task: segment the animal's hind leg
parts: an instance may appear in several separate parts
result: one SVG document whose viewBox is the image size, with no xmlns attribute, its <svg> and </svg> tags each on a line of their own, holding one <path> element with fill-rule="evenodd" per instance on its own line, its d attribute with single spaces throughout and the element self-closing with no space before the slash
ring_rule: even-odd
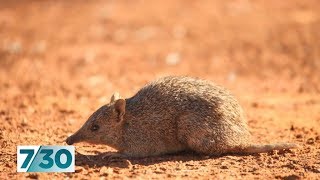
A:
<svg viewBox="0 0 320 180">
<path fill-rule="evenodd" d="M 189 132 L 186 134 L 181 134 L 181 135 L 184 140 L 184 141 L 190 149 L 201 154 L 214 155 L 219 155 L 227 151 L 232 147 L 228 147 L 219 143 L 217 138 L 212 137 L 211 133 L 209 132 L 200 132 L 205 130 L 200 128 L 198 132 L 194 131 Z"/>
<path fill-rule="evenodd" d="M 194 151 L 202 154 L 213 155 L 220 155 L 220 154 L 236 152 L 241 148 L 243 142 L 242 141 L 241 133 L 239 133 L 230 127 L 230 125 L 226 125 L 219 123 L 214 122 L 216 121 L 209 119 L 205 119 L 201 120 L 196 116 L 191 115 L 187 116 L 183 116 L 179 119 L 177 128 L 179 141 L 187 145 L 190 149 Z"/>
</svg>

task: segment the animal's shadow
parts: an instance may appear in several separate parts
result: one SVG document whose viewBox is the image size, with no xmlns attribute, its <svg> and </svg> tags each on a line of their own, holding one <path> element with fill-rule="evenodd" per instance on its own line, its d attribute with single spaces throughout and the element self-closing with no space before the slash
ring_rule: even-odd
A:
<svg viewBox="0 0 320 180">
<path fill-rule="evenodd" d="M 116 161 L 110 161 L 108 157 L 116 156 L 120 154 L 113 152 L 99 153 L 95 155 L 85 155 L 78 152 L 76 154 L 76 162 L 75 162 L 77 166 L 99 167 L 108 166 L 106 167 L 111 167 L 128 168 L 133 165 L 137 164 L 142 165 L 150 165 L 157 164 L 162 162 L 173 161 L 184 162 L 193 161 L 197 161 L 209 159 L 215 159 L 222 158 L 227 155 L 238 156 L 246 156 L 243 154 L 226 154 L 218 156 L 207 156 L 198 154 L 194 152 L 188 151 L 184 151 L 186 152 L 180 152 L 178 153 L 159 156 L 140 158 L 123 157 L 119 158 L 118 157 Z M 256 155 L 252 155 L 255 156 L 259 156 L 257 153 Z"/>
<path fill-rule="evenodd" d="M 140 165 L 150 165 L 159 163 L 167 161 L 180 161 L 184 162 L 194 160 L 204 160 L 212 157 L 207 156 L 203 156 L 196 154 L 192 152 L 181 152 L 176 154 L 172 154 L 159 156 L 140 158 L 124 157 L 116 158 L 119 154 L 115 152 L 110 152 L 102 153 L 94 155 L 85 155 L 78 152 L 77 152 L 75 156 L 76 156 L 76 162 L 75 162 L 77 166 L 101 167 L 104 166 L 112 167 L 127 168 L 131 165 L 139 164 Z M 113 157 L 111 156 L 115 156 L 115 159 L 110 160 L 109 157 Z"/>
</svg>

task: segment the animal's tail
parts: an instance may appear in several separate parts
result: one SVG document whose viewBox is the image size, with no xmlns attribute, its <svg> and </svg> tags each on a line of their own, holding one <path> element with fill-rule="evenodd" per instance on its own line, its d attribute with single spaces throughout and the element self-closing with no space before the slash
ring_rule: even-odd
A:
<svg viewBox="0 0 320 180">
<path fill-rule="evenodd" d="M 296 144 L 292 143 L 276 143 L 278 144 L 274 144 L 258 145 L 250 145 L 242 149 L 242 153 L 253 154 L 259 153 L 263 153 L 270 152 L 274 150 L 281 150 L 296 149 L 300 147 Z"/>
</svg>

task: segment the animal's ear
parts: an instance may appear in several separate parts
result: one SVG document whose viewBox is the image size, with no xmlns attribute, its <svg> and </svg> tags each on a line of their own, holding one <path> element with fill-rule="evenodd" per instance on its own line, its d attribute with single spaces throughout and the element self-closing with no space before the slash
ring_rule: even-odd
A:
<svg viewBox="0 0 320 180">
<path fill-rule="evenodd" d="M 117 99 L 114 103 L 114 108 L 118 116 L 118 122 L 119 122 L 123 121 L 125 112 L 126 103 L 125 99 Z"/>
<path fill-rule="evenodd" d="M 112 103 L 121 98 L 119 93 L 117 92 L 115 92 L 112 96 L 110 102 L 111 103 Z"/>
</svg>

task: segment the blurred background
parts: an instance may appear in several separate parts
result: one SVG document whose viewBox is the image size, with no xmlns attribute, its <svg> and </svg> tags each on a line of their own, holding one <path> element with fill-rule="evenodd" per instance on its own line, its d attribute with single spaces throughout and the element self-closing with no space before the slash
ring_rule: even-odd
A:
<svg viewBox="0 0 320 180">
<path fill-rule="evenodd" d="M 51 93 L 60 90 L 74 94 L 85 91 L 90 94 L 100 95 L 107 94 L 115 89 L 119 89 L 128 95 L 147 81 L 163 75 L 188 75 L 211 79 L 220 83 L 236 83 L 240 89 L 253 90 L 257 88 L 256 84 L 265 84 L 261 87 L 270 85 L 272 89 L 286 89 L 292 91 L 319 91 L 320 45 L 320 18 L 319 3 L 315 0 L 302 1 L 298 0 L 287 1 L 237 0 L 218 1 L 220 0 L 182 1 L 109 0 L 105 1 L 25 1 L 0 1 L 0 66 L 1 80 L 7 84 L 19 84 L 20 88 L 42 89 Z"/>
<path fill-rule="evenodd" d="M 1 139 L 4 148 L 10 146 L 15 153 L 13 143 L 43 144 L 62 143 L 67 135 L 77 129 L 96 108 L 108 102 L 112 93 L 117 90 L 125 97 L 130 97 L 146 83 L 164 75 L 189 75 L 211 80 L 228 88 L 236 95 L 247 112 L 250 125 L 257 138 L 267 141 L 278 138 L 284 128 L 289 129 L 291 125 L 297 124 L 314 127 L 319 124 L 320 118 L 318 97 L 320 90 L 320 5 L 318 0 L 293 0 L 287 1 L 271 0 L 267 1 L 261 0 L 163 0 L 159 1 L 137 0 L 108 0 L 100 1 L 70 0 L 66 1 L 32 0 L 0 0 L 0 97 Z M 279 126 L 278 134 L 272 136 L 268 128 Z M 283 134 L 282 139 L 290 136 Z M 263 120 L 264 125 L 259 124 Z"/>
</svg>

